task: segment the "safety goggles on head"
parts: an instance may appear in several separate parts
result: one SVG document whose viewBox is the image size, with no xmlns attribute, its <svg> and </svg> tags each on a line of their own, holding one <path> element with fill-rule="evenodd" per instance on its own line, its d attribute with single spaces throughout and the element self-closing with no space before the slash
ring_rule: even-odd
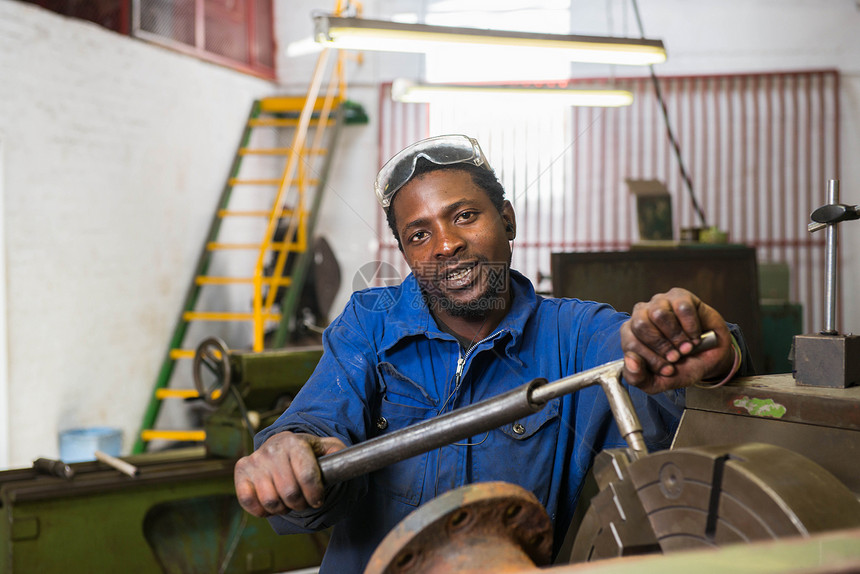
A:
<svg viewBox="0 0 860 574">
<path fill-rule="evenodd" d="M 414 173 L 418 158 L 423 158 L 437 165 L 470 164 L 483 167 L 493 172 L 482 152 L 477 140 L 464 135 L 442 135 L 419 141 L 400 151 L 387 162 L 378 173 L 374 187 L 380 205 L 387 210 L 395 193 L 410 180 Z"/>
</svg>

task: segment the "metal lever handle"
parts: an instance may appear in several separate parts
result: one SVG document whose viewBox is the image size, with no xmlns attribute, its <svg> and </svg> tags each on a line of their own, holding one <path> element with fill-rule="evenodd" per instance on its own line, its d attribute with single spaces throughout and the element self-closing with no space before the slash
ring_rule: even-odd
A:
<svg viewBox="0 0 860 574">
<path fill-rule="evenodd" d="M 614 416 L 621 432 L 634 452 L 643 454 L 647 452 L 642 435 L 642 429 L 628 394 L 620 382 L 624 362 L 620 359 L 550 383 L 540 378 L 497 396 L 364 442 L 318 459 L 324 484 L 331 485 L 377 470 L 389 465 L 502 426 L 539 411 L 551 400 L 598 383 L 604 388 Z M 701 342 L 693 352 L 699 352 L 717 346 L 716 334 L 710 331 L 701 335 Z"/>
<path fill-rule="evenodd" d="M 858 206 L 850 206 L 842 204 L 829 204 L 817 208 L 811 215 L 812 221 L 824 224 L 833 224 L 843 221 L 860 219 L 860 213 L 858 213 Z"/>
<path fill-rule="evenodd" d="M 588 371 L 562 379 L 535 389 L 532 394 L 532 399 L 545 404 L 550 400 L 576 391 L 596 383 L 600 383 L 605 393 L 617 425 L 622 436 L 628 444 L 634 459 L 648 453 L 643 436 L 642 427 L 628 394 L 620 381 L 624 363 L 623 358 Z M 717 347 L 717 336 L 712 330 L 701 335 L 700 342 L 693 350 L 694 354 Z M 593 373 L 593 376 L 582 378 L 588 373 Z"/>
<path fill-rule="evenodd" d="M 813 221 L 808 224 L 807 228 L 808 232 L 813 233 L 826 228 L 830 225 L 845 221 L 860 219 L 860 205 L 850 206 L 842 204 L 832 204 L 820 207 L 811 214 L 811 218 Z"/>
</svg>

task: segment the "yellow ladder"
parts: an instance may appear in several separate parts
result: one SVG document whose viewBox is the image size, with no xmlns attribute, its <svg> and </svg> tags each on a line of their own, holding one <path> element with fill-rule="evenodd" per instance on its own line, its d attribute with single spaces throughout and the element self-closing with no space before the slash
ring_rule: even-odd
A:
<svg viewBox="0 0 860 574">
<path fill-rule="evenodd" d="M 334 123 L 334 112 L 345 99 L 344 54 L 339 52 L 329 73 L 325 93 L 321 94 L 323 81 L 327 73 L 331 50 L 325 49 L 320 55 L 306 96 L 287 96 L 263 98 L 252 105 L 228 180 L 224 187 L 180 315 L 156 381 L 133 452 L 142 453 L 151 440 L 201 441 L 206 438 L 203 430 L 155 430 L 162 399 L 193 399 L 199 395 L 196 389 L 170 388 L 169 384 L 177 362 L 193 359 L 196 350 L 183 344 L 190 324 L 197 321 L 244 322 L 252 325 L 251 349 L 262 352 L 267 327 L 290 319 L 294 309 L 279 309 L 278 288 L 289 290 L 294 278 L 287 266 L 288 256 L 292 253 L 298 256 L 308 249 L 308 220 L 313 215 L 308 206 L 312 187 L 318 184 L 318 162 L 328 154 L 325 136 L 326 128 Z M 219 287 L 245 284 L 251 287 L 250 310 L 198 310 L 203 287 Z M 253 268 L 238 274 L 211 274 L 210 270 L 214 253 L 236 252 L 257 253 Z M 239 219 L 266 221 L 261 242 L 225 241 L 222 237 L 222 223 Z M 273 199 L 261 208 L 248 208 L 248 198 L 238 199 L 238 195 L 268 189 Z M 261 158 L 279 161 L 281 168 L 263 176 L 253 173 L 254 163 L 258 168 Z M 284 146 L 272 133 L 291 129 L 292 137 L 289 145 Z M 269 139 L 255 137 L 255 133 L 262 130 L 268 133 Z M 283 299 L 297 302 L 298 296 Z M 276 241 L 276 232 L 284 238 Z M 318 199 L 309 205 L 319 206 Z"/>
</svg>

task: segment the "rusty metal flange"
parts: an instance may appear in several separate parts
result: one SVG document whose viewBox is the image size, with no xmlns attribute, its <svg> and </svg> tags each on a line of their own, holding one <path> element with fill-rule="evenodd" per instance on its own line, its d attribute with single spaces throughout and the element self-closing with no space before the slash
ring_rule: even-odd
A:
<svg viewBox="0 0 860 574">
<path fill-rule="evenodd" d="M 552 525 L 547 513 L 533 494 L 516 485 L 502 482 L 490 482 L 468 485 L 449 492 L 431 501 L 409 515 L 390 532 L 372 555 L 364 574 L 384 574 L 476 573 L 518 572 L 525 569 L 548 564 L 552 550 Z"/>
</svg>

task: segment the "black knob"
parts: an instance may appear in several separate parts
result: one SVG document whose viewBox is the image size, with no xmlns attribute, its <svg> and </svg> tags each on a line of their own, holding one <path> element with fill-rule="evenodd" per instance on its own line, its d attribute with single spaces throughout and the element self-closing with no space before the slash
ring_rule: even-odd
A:
<svg viewBox="0 0 860 574">
<path fill-rule="evenodd" d="M 860 213 L 858 213 L 858 206 L 850 206 L 842 204 L 830 204 L 817 208 L 811 215 L 811 219 L 815 222 L 825 224 L 831 224 L 849 220 L 855 220 L 860 218 Z"/>
</svg>

